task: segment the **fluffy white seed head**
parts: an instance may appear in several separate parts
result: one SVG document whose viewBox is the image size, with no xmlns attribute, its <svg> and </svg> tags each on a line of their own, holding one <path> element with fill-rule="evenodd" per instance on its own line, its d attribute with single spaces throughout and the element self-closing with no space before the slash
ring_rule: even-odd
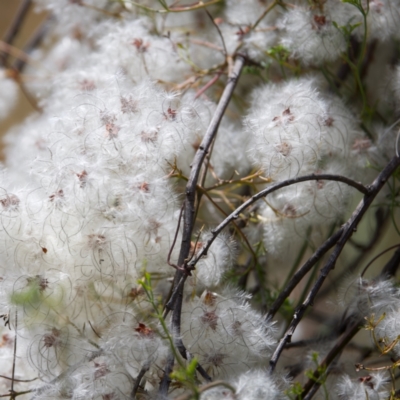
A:
<svg viewBox="0 0 400 400">
<path fill-rule="evenodd" d="M 389 38 L 398 38 L 399 36 L 397 20 L 400 16 L 400 13 L 397 2 L 392 0 L 373 0 L 368 3 L 367 28 L 368 26 L 367 35 L 369 40 L 377 39 L 381 41 L 386 41 L 391 39 Z M 357 31 L 359 37 L 362 38 L 364 34 L 364 27 L 360 26 Z M 361 1 L 362 5 L 365 11 L 367 8 L 367 2 Z"/>
<path fill-rule="evenodd" d="M 190 352 L 199 359 L 200 363 L 211 372 L 212 376 L 221 378 L 244 371 L 251 366 L 257 366 L 263 357 L 267 357 L 275 342 L 273 325 L 266 322 L 259 313 L 251 309 L 245 294 L 231 289 L 227 287 L 220 295 L 206 290 L 201 297 L 185 304 L 184 312 L 182 314 L 182 330 L 183 340 Z"/>
<path fill-rule="evenodd" d="M 246 130 L 253 138 L 250 154 L 255 163 L 260 164 L 268 176 L 274 179 L 285 179 L 309 173 L 315 169 L 325 158 L 338 157 L 346 157 L 350 151 L 350 145 L 355 136 L 360 134 L 356 126 L 355 118 L 337 98 L 326 98 L 313 78 L 302 78 L 298 80 L 293 79 L 281 84 L 270 84 L 256 89 L 252 94 L 250 110 L 245 120 Z"/>
<path fill-rule="evenodd" d="M 201 288 L 211 288 L 216 286 L 220 283 L 224 273 L 232 266 L 235 258 L 235 243 L 226 235 L 220 234 L 214 241 L 207 253 L 207 255 L 201 258 L 197 264 L 194 274 L 196 281 L 196 287 Z M 200 236 L 200 242 L 198 242 L 195 250 L 195 254 L 200 251 L 205 243 L 211 236 L 210 232 L 206 232 Z"/>
<path fill-rule="evenodd" d="M 378 400 L 385 399 L 388 395 L 388 388 L 389 378 L 385 372 L 372 372 L 371 374 L 353 379 L 347 375 L 342 376 L 336 386 L 334 391 L 337 399 L 348 399 L 363 400 L 367 399 L 372 400 Z"/>
<path fill-rule="evenodd" d="M 324 236 L 323 230 L 335 223 L 342 216 L 351 197 L 353 190 L 347 184 L 326 180 L 314 180 L 309 182 L 299 183 L 279 190 L 266 198 L 267 205 L 263 207 L 260 213 L 260 219 L 264 227 L 264 242 L 269 253 L 275 257 L 284 258 L 291 254 L 295 254 L 306 238 L 319 244 Z M 339 175 L 347 173 L 347 169 L 334 160 L 321 169 L 315 170 L 313 174 L 328 174 Z"/>
<path fill-rule="evenodd" d="M 282 32 L 281 40 L 281 44 L 289 50 L 293 57 L 297 58 L 305 65 L 315 64 L 319 65 L 325 62 L 329 62 L 339 58 L 340 54 L 346 49 L 346 41 L 344 35 L 334 24 L 335 23 L 340 27 L 348 24 L 358 13 L 354 7 L 337 0 L 331 0 L 312 6 L 296 5 L 287 12 L 277 24 Z"/>
</svg>

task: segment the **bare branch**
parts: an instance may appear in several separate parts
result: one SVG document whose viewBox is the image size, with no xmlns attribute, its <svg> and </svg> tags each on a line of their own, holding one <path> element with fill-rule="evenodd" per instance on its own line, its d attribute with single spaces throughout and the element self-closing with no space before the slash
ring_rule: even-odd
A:
<svg viewBox="0 0 400 400">
<path fill-rule="evenodd" d="M 362 193 L 366 195 L 369 193 L 370 189 L 351 179 L 343 176 L 326 174 L 318 175 L 314 174 L 298 177 L 274 184 L 259 192 L 245 202 L 234 211 L 214 229 L 211 231 L 212 235 L 198 254 L 196 258 L 190 264 L 191 268 L 195 266 L 202 256 L 206 255 L 208 250 L 215 239 L 218 235 L 229 223 L 238 218 L 240 213 L 241 213 L 248 207 L 260 199 L 274 192 L 279 189 L 302 182 L 311 181 L 316 180 L 314 181 L 327 180 L 336 181 L 345 183 L 355 188 Z"/>
<path fill-rule="evenodd" d="M 12 377 L 8 377 L 3 375 L 0 375 L 0 379 L 1 378 L 9 380 L 13 380 L 16 382 L 31 382 L 36 380 L 39 378 L 26 379 L 28 380 L 18 379 L 14 378 L 14 379 Z"/>
<path fill-rule="evenodd" d="M 50 27 L 51 17 L 42 23 L 42 24 L 34 33 L 22 51 L 28 56 L 37 46 L 39 46 L 42 41 L 48 32 Z M 20 72 L 23 70 L 27 62 L 28 61 L 24 58 L 19 57 L 14 63 L 12 68 L 17 71 Z"/>
<path fill-rule="evenodd" d="M 136 394 L 139 388 L 141 380 L 149 369 L 149 366 L 145 366 L 147 367 L 142 367 L 137 377 L 136 378 L 134 386 L 131 393 L 130 398 L 131 400 L 135 400 L 136 398 Z"/>
<path fill-rule="evenodd" d="M 15 378 L 16 359 L 17 345 L 17 339 L 18 319 L 18 312 L 16 309 L 15 314 L 15 325 L 14 329 L 15 329 L 14 343 L 13 354 L 13 358 L 11 386 L 10 392 L 11 396 L 11 398 L 15 398 L 14 386 Z"/>
<path fill-rule="evenodd" d="M 298 284 L 301 280 L 311 269 L 326 253 L 330 249 L 335 245 L 340 238 L 343 232 L 343 228 L 341 228 L 321 245 L 314 253 L 304 264 L 292 277 L 285 287 L 281 292 L 270 308 L 266 317 L 267 321 L 268 320 L 272 319 L 276 313 L 293 290 Z"/>
<path fill-rule="evenodd" d="M 342 228 L 343 232 L 328 260 L 325 265 L 321 270 L 320 274 L 305 300 L 299 308 L 295 312 L 291 322 L 283 337 L 280 341 L 270 361 L 270 372 L 271 374 L 274 370 L 286 343 L 290 342 L 292 336 L 297 326 L 302 319 L 308 307 L 312 305 L 316 296 L 330 271 L 334 268 L 337 260 L 347 242 L 357 227 L 364 214 L 368 210 L 374 199 L 389 178 L 394 172 L 400 164 L 400 158 L 395 156 L 378 176 L 369 188 L 368 192 L 361 201 L 350 218 Z"/>
<path fill-rule="evenodd" d="M 23 0 L 19 8 L 15 17 L 6 33 L 3 38 L 3 42 L 8 44 L 12 44 L 20 29 L 30 9 L 33 0 Z M 9 53 L 5 52 L 0 52 L 0 64 L 4 66 L 7 64 Z"/>
<path fill-rule="evenodd" d="M 363 320 L 359 319 L 355 322 L 354 322 L 335 344 L 324 359 L 320 364 L 321 368 L 317 369 L 313 372 L 313 379 L 309 379 L 305 385 L 303 389 L 302 396 L 303 400 L 310 400 L 315 393 L 318 389 L 320 385 L 318 379 L 320 376 L 322 371 L 332 363 L 341 353 L 345 347 L 350 341 L 358 332 L 362 326 Z"/>
<path fill-rule="evenodd" d="M 302 393 L 304 400 L 310 400 L 317 391 L 320 385 L 318 378 L 320 374 L 320 371 L 324 370 L 334 359 L 340 355 L 344 348 L 363 326 L 364 320 L 353 315 L 346 319 L 355 320 L 348 329 L 331 349 L 329 352 L 314 371 L 312 377 L 306 383 L 303 388 L 303 392 Z M 393 256 L 386 264 L 379 275 L 376 279 L 389 279 L 393 277 L 400 264 L 400 249 L 398 249 Z"/>
<path fill-rule="evenodd" d="M 388 212 L 385 216 L 382 209 L 378 208 L 379 209 L 375 212 L 376 226 L 374 232 L 371 238 L 366 245 L 356 245 L 357 248 L 362 250 L 358 256 L 353 259 L 350 263 L 346 265 L 344 269 L 346 272 L 346 274 L 341 274 L 337 277 L 332 280 L 329 287 L 325 288 L 323 293 L 320 294 L 324 297 L 329 296 L 335 288 L 337 288 L 344 279 L 346 278 L 347 274 L 352 273 L 359 267 L 366 256 L 368 256 L 369 252 L 375 248 L 375 246 L 381 238 L 385 228 L 389 216 Z M 353 246 L 354 244 L 352 241 L 351 243 Z"/>
<path fill-rule="evenodd" d="M 177 266 L 184 269 L 183 271 L 178 269 L 175 274 L 171 296 L 166 305 L 166 315 L 169 310 L 173 310 L 172 321 L 172 326 L 173 334 L 178 337 L 180 336 L 181 319 L 181 313 L 184 283 L 192 268 L 187 266 L 187 262 L 190 252 L 191 237 L 194 228 L 195 216 L 195 211 L 196 189 L 201 167 L 213 141 L 217 133 L 219 126 L 232 95 L 241 72 L 245 63 L 244 56 L 238 55 L 235 61 L 231 76 L 229 77 L 225 88 L 209 126 L 201 143 L 195 155 L 194 160 L 191 166 L 191 172 L 186 187 L 186 198 L 184 202 L 183 230 L 181 246 Z M 174 357 L 170 355 L 168 358 L 163 377 L 159 390 L 160 395 L 166 395 L 168 391 L 170 382 L 169 374 L 171 373 L 174 362 Z"/>
</svg>

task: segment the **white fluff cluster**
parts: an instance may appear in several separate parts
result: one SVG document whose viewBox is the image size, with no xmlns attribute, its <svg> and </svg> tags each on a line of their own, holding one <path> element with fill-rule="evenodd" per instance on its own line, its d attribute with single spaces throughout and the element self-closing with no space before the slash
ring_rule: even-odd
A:
<svg viewBox="0 0 400 400">
<path fill-rule="evenodd" d="M 191 71 L 190 66 L 183 58 L 179 52 L 179 44 L 183 39 L 181 34 L 173 34 L 168 37 L 156 35 L 152 31 L 154 27 L 150 20 L 145 18 L 137 19 L 128 16 L 117 24 L 108 20 L 100 21 L 96 24 L 96 31 L 91 38 L 77 38 L 71 33 L 65 36 L 52 48 L 47 52 L 43 50 L 35 52 L 34 57 L 41 63 L 42 67 L 39 71 L 33 70 L 32 73 L 40 74 L 41 78 L 27 85 L 33 94 L 46 102 L 50 93 L 56 93 L 56 100 L 66 97 L 70 99 L 77 91 L 91 92 L 105 85 L 110 75 L 125 75 L 130 81 L 138 83 L 147 79 L 161 83 L 169 84 L 182 81 Z M 86 55 L 91 54 L 89 62 Z"/>
<path fill-rule="evenodd" d="M 196 269 L 194 272 L 194 276 L 198 287 L 210 288 L 219 285 L 225 272 L 232 266 L 236 255 L 234 249 L 234 244 L 230 238 L 220 234 L 214 241 L 207 253 L 207 255 L 203 256 L 196 265 Z M 201 235 L 200 240 L 195 251 L 195 254 L 203 249 L 203 244 L 211 237 L 211 233 L 206 233 Z"/>
<path fill-rule="evenodd" d="M 184 304 L 184 309 L 182 313 L 182 333 L 183 341 L 187 344 L 187 348 L 199 361 L 202 366 L 207 369 L 213 377 L 217 376 L 228 378 L 258 366 L 269 354 L 276 341 L 273 328 L 270 322 L 267 323 L 259 313 L 251 309 L 248 295 L 226 287 L 220 294 L 214 293 L 206 290 L 201 296 L 189 301 Z"/>
<path fill-rule="evenodd" d="M 246 58 L 244 82 L 236 88 L 205 162 L 198 183 L 199 205 L 195 230 L 205 223 L 204 233 L 183 239 L 191 243 L 190 257 L 195 257 L 212 235 L 209 230 L 224 215 L 269 182 L 286 180 L 309 174 L 334 174 L 360 178 L 367 163 L 379 163 L 389 154 L 394 135 L 385 133 L 365 138 L 357 118 L 341 98 L 333 96 L 311 72 L 317 67 L 337 60 L 350 47 L 340 28 L 363 21 L 355 6 L 336 0 L 286 3 L 257 0 L 227 0 L 222 6 L 206 7 L 215 19 L 211 23 L 200 2 L 188 6 L 198 9 L 189 13 L 168 13 L 161 7 L 184 7 L 183 2 L 150 0 L 139 2 L 104 0 L 35 0 L 37 5 L 55 16 L 45 45 L 30 56 L 38 62 L 24 70 L 38 79 L 27 85 L 42 109 L 8 133 L 7 161 L 0 171 L 0 314 L 13 330 L 0 330 L 0 376 L 12 375 L 14 332 L 17 336 L 16 379 L 41 378 L 29 387 L 42 399 L 104 400 L 133 398 L 133 385 L 141 383 L 136 397 L 157 398 L 173 343 L 185 345 L 187 363 L 194 357 L 212 380 L 225 380 L 236 392 L 222 386 L 201 392 L 201 400 L 224 399 L 250 400 L 286 398 L 278 370 L 275 378 L 264 370 L 277 343 L 275 324 L 250 305 L 251 296 L 224 283 L 229 268 L 246 268 L 247 246 L 259 233 L 253 221 L 261 220 L 263 241 L 268 253 L 276 257 L 295 256 L 301 240 L 319 241 L 344 213 L 353 189 L 336 181 L 312 180 L 278 190 L 250 211 L 249 222 L 240 216 L 236 229 L 243 229 L 249 240 L 242 249 L 233 242 L 234 234 L 219 235 L 184 283 L 181 320 L 161 319 L 175 269 L 166 261 L 177 262 L 182 231 L 176 233 L 184 193 L 182 188 L 191 170 L 194 157 L 217 108 L 214 101 L 230 78 L 226 76 L 238 49 Z M 371 311 L 386 315 L 374 330 L 383 343 L 395 343 L 400 332 L 399 292 L 392 284 L 369 284 L 354 306 L 364 315 Z M 367 31 L 366 43 L 397 37 L 398 6 L 394 0 L 371 1 L 366 32 L 362 24 L 353 32 L 359 41 Z M 383 398 L 386 388 L 384 375 L 375 374 L 353 381 L 345 375 L 336 387 L 338 398 Z M 0 119 L 6 117 L 17 98 L 17 84 L 0 68 Z M 181 395 L 186 389 L 176 362 L 169 394 Z M 275 48 L 292 56 L 272 66 Z M 339 84 L 351 91 L 351 77 Z M 140 278 L 151 276 L 151 290 Z M 400 354 L 399 342 L 391 350 L 397 358 Z M 21 382 L 16 382 L 14 390 L 27 389 Z M 10 388 L 1 379 L 2 393 Z M 196 384 L 201 386 L 205 381 L 203 373 Z M 396 77 L 395 97 L 400 92 Z M 152 13 L 146 6 L 163 12 Z M 266 259 L 257 252 L 258 261 Z M 257 19 L 269 8 L 263 19 Z"/>
<path fill-rule="evenodd" d="M 173 271 L 165 262 L 176 227 L 177 210 L 174 192 L 167 178 L 169 163 L 184 150 L 191 132 L 204 128 L 207 124 L 196 111 L 196 102 L 185 102 L 178 95 L 165 92 L 148 81 L 136 85 L 118 76 L 108 76 L 104 73 L 95 75 L 93 70 L 88 72 L 94 78 L 92 90 L 81 88 L 82 75 L 74 72 L 64 74 L 64 97 L 49 100 L 46 111 L 33 122 L 22 126 L 14 150 L 9 153 L 10 165 L 15 165 L 13 174 L 20 177 L 18 185 L 3 171 L 3 186 L 1 195 L 2 249 L 2 303 L 6 308 L 10 301 L 24 309 L 24 322 L 31 331 L 37 332 L 30 353 L 33 366 L 46 376 L 53 376 L 72 364 L 93 347 L 88 340 L 95 340 L 95 332 L 103 336 L 116 323 L 121 334 L 114 330 L 103 347 L 110 350 L 105 362 L 109 370 L 113 364 L 120 374 L 138 373 L 142 364 L 160 365 L 160 360 L 166 353 L 166 346 L 156 334 L 142 339 L 140 332 L 135 335 L 128 334 L 147 322 L 138 307 L 143 295 L 135 289 L 143 268 L 164 278 Z M 215 285 L 211 257 L 222 267 L 230 252 L 214 254 L 212 249 L 208 258 L 202 261 L 204 278 L 208 284 Z M 123 317 L 124 323 L 108 320 L 124 309 L 130 309 L 136 319 L 128 328 L 127 313 Z M 76 389 L 80 392 L 90 384 L 94 394 L 93 384 L 83 379 Z M 83 335 L 81 331 L 89 319 L 94 331 Z M 105 386 L 97 382 L 103 394 L 114 383 L 112 378 Z M 23 173 L 30 168 L 30 178 Z M 28 149 L 36 149 L 31 156 Z M 77 95 L 69 97 L 74 90 Z M 225 246 L 217 241 L 216 246 Z"/>
<path fill-rule="evenodd" d="M 35 0 L 38 10 L 45 10 L 51 13 L 55 21 L 54 29 L 56 33 L 62 36 L 68 35 L 73 33 L 78 36 L 88 37 L 92 37 L 96 35 L 96 24 L 107 16 L 108 13 L 112 13 L 121 10 L 117 3 L 107 0 L 47 0 Z"/>
<path fill-rule="evenodd" d="M 377 39 L 382 41 L 386 41 L 392 38 L 399 39 L 398 20 L 400 16 L 399 3 L 395 0 L 373 0 L 368 3 L 368 14 L 367 19 L 368 33 L 368 37 L 370 40 Z M 362 4 L 365 10 L 367 8 L 367 3 L 363 1 Z"/>
<path fill-rule="evenodd" d="M 282 400 L 288 398 L 282 394 L 282 388 L 277 384 L 277 380 L 268 375 L 267 371 L 257 369 L 257 370 L 246 372 L 240 375 L 239 378 L 231 383 L 236 390 L 234 394 L 228 389 L 223 387 L 210 390 L 201 395 L 200 400 L 217 400 L 221 399 L 232 400 L 257 400 L 261 399 L 278 400 Z"/>
<path fill-rule="evenodd" d="M 208 165 L 208 171 L 205 182 L 205 186 L 212 185 L 217 180 L 228 180 L 234 177 L 243 176 L 251 170 L 251 163 L 246 151 L 248 144 L 248 137 L 238 124 L 233 122 L 230 117 L 225 117 L 221 123 L 219 128 L 217 137 L 212 146 L 212 153 Z M 177 167 L 186 175 L 189 175 L 194 156 L 200 145 L 207 128 L 205 124 L 201 129 L 194 129 L 188 132 L 187 139 L 190 145 L 185 147 L 185 151 L 180 153 L 176 160 Z M 193 91 L 188 91 L 183 95 L 183 99 L 188 102 L 194 102 L 196 105 L 196 109 L 192 111 L 197 114 L 202 121 L 210 121 L 213 113 L 215 112 L 215 104 L 208 100 L 196 97 Z"/>
<path fill-rule="evenodd" d="M 309 77 L 298 79 L 292 79 L 280 84 L 271 84 L 260 87 L 254 90 L 251 96 L 251 107 L 245 121 L 247 130 L 253 137 L 250 155 L 261 166 L 268 176 L 275 180 L 283 180 L 315 171 L 324 159 L 336 157 L 346 160 L 351 150 L 351 146 L 356 137 L 361 135 L 357 126 L 356 119 L 338 99 L 325 97 L 315 80 Z"/>
<path fill-rule="evenodd" d="M 270 4 L 257 0 L 230 0 L 225 2 L 225 12 L 221 27 L 228 52 L 231 55 L 235 49 L 240 48 L 246 51 L 251 58 L 258 61 L 265 60 L 267 51 L 277 43 L 276 25 L 276 21 L 278 14 L 276 8 L 271 10 L 259 23 L 255 29 L 250 31 L 250 28 L 260 16 L 262 11 Z"/>
<path fill-rule="evenodd" d="M 341 377 L 335 388 L 335 398 L 340 399 L 369 400 L 382 400 L 387 398 L 389 394 L 388 388 L 389 376 L 383 372 L 376 372 L 365 376 L 353 379 L 347 375 Z"/>
<path fill-rule="evenodd" d="M 282 33 L 280 43 L 288 49 L 294 57 L 299 59 L 304 65 L 316 64 L 318 65 L 338 59 L 340 55 L 347 47 L 346 39 L 343 34 L 339 29 L 339 27 L 354 23 L 359 21 L 361 14 L 352 6 L 338 0 L 329 0 L 325 2 L 316 2 L 311 5 L 296 5 L 283 15 L 282 19 L 278 22 L 278 26 Z"/>
<path fill-rule="evenodd" d="M 400 290 L 392 281 L 381 281 L 373 282 L 363 281 L 359 290 L 363 296 L 358 295 L 358 300 L 360 315 L 369 315 L 368 320 L 370 319 L 377 323 L 374 329 L 374 334 L 381 347 L 381 351 L 384 349 L 389 349 L 394 358 L 398 359 L 400 352 L 400 343 L 398 343 L 398 338 L 400 334 L 400 320 L 399 322 L 400 312 L 399 304 L 400 298 Z"/>
<path fill-rule="evenodd" d="M 156 393 L 170 347 L 164 333 L 153 316 L 145 294 L 137 282 L 145 270 L 152 275 L 154 283 L 161 292 L 166 291 L 166 280 L 174 271 L 166 262 L 175 232 L 179 212 L 176 192 L 168 176 L 174 163 L 183 163 L 206 131 L 215 108 L 211 101 L 196 98 L 191 91 L 183 94 L 165 89 L 170 82 L 179 82 L 190 70 L 188 64 L 181 62 L 172 39 L 149 34 L 148 20 L 127 21 L 117 23 L 101 22 L 93 43 L 66 38 L 49 52 L 46 63 L 54 73 L 44 87 L 36 86 L 41 91 L 43 112 L 32 116 L 8 135 L 7 169 L 1 170 L 0 207 L 1 228 L 0 273 L 2 281 L 0 300 L 2 311 L 19 314 L 18 331 L 20 363 L 30 370 L 25 377 L 40 375 L 47 382 L 68 370 L 68 379 L 50 384 L 41 393 L 42 398 L 124 398 L 131 393 L 135 377 L 146 368 L 146 391 Z M 185 312 L 193 316 L 183 328 L 185 345 L 195 354 L 214 378 L 240 373 L 266 356 L 274 342 L 270 329 L 250 307 L 243 295 L 229 292 L 222 298 L 219 294 L 205 310 L 204 300 L 197 297 L 185 306 Z M 215 241 L 207 256 L 201 260 L 192 283 L 197 291 L 218 285 L 234 257 L 233 245 L 227 237 L 222 236 Z M 215 145 L 217 156 L 211 160 L 212 173 L 228 179 L 234 171 L 248 168 L 247 155 L 234 145 L 241 140 L 226 121 L 223 136 Z M 194 330 L 202 329 L 208 325 L 215 334 L 215 338 L 191 336 Z M 63 56 L 74 48 L 80 55 L 63 60 Z M 51 2 L 54 12 L 62 14 L 62 5 Z M 236 346 L 241 349 L 240 362 L 232 355 Z M 1 373 L 9 374 L 10 364 L 4 363 Z M 220 161 L 221 154 L 232 154 L 229 161 Z M 5 360 L 13 359 L 11 346 Z M 73 4 L 69 10 L 74 13 L 79 5 Z M 240 159 L 244 160 L 242 168 L 235 163 Z M 171 258 L 176 260 L 176 248 Z"/>
<path fill-rule="evenodd" d="M 362 137 L 356 123 L 356 119 L 338 99 L 325 97 L 314 79 L 305 77 L 297 80 L 293 79 L 281 84 L 270 84 L 256 89 L 252 94 L 252 105 L 245 121 L 247 131 L 253 138 L 250 154 L 254 161 L 261 166 L 267 176 L 275 180 L 284 180 L 307 174 L 324 174 L 349 175 L 349 158 L 356 140 Z M 266 199 L 268 206 L 262 209 L 260 217 L 264 224 L 264 238 L 268 251 L 274 255 L 285 254 L 289 247 L 293 251 L 305 237 L 308 229 L 314 226 L 314 235 L 321 236 L 315 230 L 319 225 L 333 223 L 342 214 L 349 199 L 350 190 L 348 186 L 337 182 L 316 180 L 288 187 L 274 193 Z"/>
</svg>

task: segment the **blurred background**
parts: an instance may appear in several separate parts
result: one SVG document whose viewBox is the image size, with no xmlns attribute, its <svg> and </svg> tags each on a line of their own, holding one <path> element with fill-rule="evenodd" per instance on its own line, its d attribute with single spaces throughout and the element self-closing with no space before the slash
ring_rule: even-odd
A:
<svg viewBox="0 0 400 400">
<path fill-rule="evenodd" d="M 3 43 L 7 36 L 11 34 L 14 22 L 19 13 L 24 14 L 23 19 L 12 42 L 13 47 L 23 50 L 47 18 L 46 14 L 38 11 L 36 6 L 32 1 L 22 0 L 0 0 L 0 37 Z M 18 102 L 12 112 L 6 119 L 0 121 L 0 159 L 4 160 L 4 151 L 3 136 L 11 126 L 24 120 L 25 117 L 34 111 L 32 106 L 25 95 L 19 89 L 19 95 Z M 10 55 L 7 61 L 6 68 L 11 68 L 17 58 L 11 56 Z"/>
</svg>

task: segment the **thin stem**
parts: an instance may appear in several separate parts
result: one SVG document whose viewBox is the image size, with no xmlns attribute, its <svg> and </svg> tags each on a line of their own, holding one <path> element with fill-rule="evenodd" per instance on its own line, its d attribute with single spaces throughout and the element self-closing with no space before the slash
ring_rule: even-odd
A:
<svg viewBox="0 0 400 400">
<path fill-rule="evenodd" d="M 329 287 L 325 288 L 325 289 L 321 296 L 328 297 L 336 287 L 337 288 L 341 283 L 347 277 L 346 273 L 347 274 L 352 274 L 361 264 L 363 260 L 375 246 L 382 236 L 382 232 L 384 231 L 386 223 L 388 219 L 388 214 L 382 216 L 382 208 L 377 208 L 379 209 L 375 212 L 376 226 L 373 236 L 366 245 L 363 245 L 362 252 L 349 263 L 345 267 L 346 275 L 341 273 L 338 277 L 331 280 Z"/>
<path fill-rule="evenodd" d="M 400 265 L 400 248 L 396 250 L 396 251 L 392 257 L 389 261 L 385 266 L 381 274 L 385 277 L 390 277 L 395 275 Z"/>
<path fill-rule="evenodd" d="M 178 349 L 182 357 L 186 360 L 188 359 L 188 354 L 191 359 L 193 359 L 193 355 L 189 353 L 183 343 L 181 338 L 176 339 L 176 346 Z M 200 374 L 206 381 L 210 382 L 213 380 L 212 379 L 201 365 L 202 364 L 197 363 L 196 368 L 196 369 Z"/>
<path fill-rule="evenodd" d="M 201 88 L 197 91 L 195 97 L 196 99 L 200 97 L 205 91 L 217 82 L 221 75 L 221 72 L 219 72 L 212 78 Z"/>
<path fill-rule="evenodd" d="M 395 248 L 399 248 L 400 246 L 400 244 L 397 244 L 392 246 L 382 251 L 369 262 L 364 268 L 361 274 L 361 277 L 363 277 L 368 268 L 379 258 L 383 255 L 392 250 Z"/>
<path fill-rule="evenodd" d="M 18 392 L 14 392 L 12 397 L 10 398 L 15 398 L 22 395 L 30 393 L 32 393 L 33 390 L 26 390 L 28 391 Z M 11 396 L 10 392 L 9 394 L 0 395 L 0 398 L 6 397 L 10 397 Z"/>
<path fill-rule="evenodd" d="M 178 224 L 175 233 L 173 241 L 168 254 L 167 261 L 168 265 L 172 266 L 173 268 L 177 269 L 177 266 L 170 261 L 172 252 L 175 246 L 178 235 L 180 229 L 180 225 L 182 217 L 183 210 L 183 206 L 182 206 L 180 211 L 178 219 Z"/>
<path fill-rule="evenodd" d="M 95 6 L 91 4 L 86 3 L 82 1 L 80 1 L 79 4 L 81 6 L 98 12 L 110 17 L 118 18 L 118 19 L 122 18 L 120 14 L 116 13 L 109 12 L 106 10 Z"/>
<path fill-rule="evenodd" d="M 144 367 L 142 367 L 138 375 L 135 380 L 135 383 L 130 396 L 130 400 L 134 400 L 136 399 L 136 395 L 140 385 L 141 380 L 149 369 L 148 365 Z"/>
<path fill-rule="evenodd" d="M 50 17 L 39 27 L 31 37 L 31 38 L 24 48 L 23 52 L 28 55 L 38 46 L 46 35 L 48 31 L 50 26 L 50 22 L 52 18 Z M 19 72 L 22 71 L 27 62 L 25 59 L 19 58 L 13 63 L 13 69 Z"/>
<path fill-rule="evenodd" d="M 170 7 L 165 7 L 165 8 L 161 10 L 148 7 L 134 1 L 129 1 L 131 4 L 139 8 L 143 9 L 147 11 L 158 13 L 168 13 L 172 12 L 175 13 L 182 12 L 186 12 L 200 9 L 205 8 L 211 5 L 216 4 L 222 1 L 223 0 L 211 0 L 206 3 L 200 1 L 190 6 Z"/>
<path fill-rule="evenodd" d="M 305 254 L 309 244 L 309 240 L 310 230 L 309 230 L 302 246 L 289 272 L 283 285 L 284 288 L 288 283 L 299 266 Z M 281 291 L 282 290 L 278 291 L 281 292 Z"/>
<path fill-rule="evenodd" d="M 251 254 L 253 258 L 255 263 L 257 262 L 257 256 L 254 251 L 246 236 L 235 222 L 233 220 L 233 225 L 243 240 L 246 244 L 248 250 Z M 226 218 L 227 214 L 219 205 L 218 207 L 218 205 L 206 191 L 203 192 L 205 193 L 203 193 L 218 211 L 222 213 Z"/>
<path fill-rule="evenodd" d="M 280 2 L 277 1 L 275 1 L 268 6 L 266 8 L 264 11 L 257 20 L 251 27 L 251 30 L 255 29 L 259 24 L 272 9 Z"/>
<path fill-rule="evenodd" d="M 362 14 L 363 18 L 364 31 L 362 41 L 362 43 L 359 55 L 358 62 L 358 69 L 361 70 L 362 63 L 366 52 L 367 45 L 368 27 L 367 20 L 367 16 L 369 12 L 369 1 L 366 2 L 367 8 L 367 10 L 364 10 L 361 4 L 359 9 Z"/>
<path fill-rule="evenodd" d="M 0 375 L 0 379 L 1 378 L 9 380 L 14 380 L 16 382 L 31 382 L 36 380 L 39 378 L 26 379 L 28 380 L 18 379 L 14 378 L 5 376 L 4 375 Z"/>
<path fill-rule="evenodd" d="M 226 46 L 224 38 L 220 29 L 218 25 L 214 20 L 214 19 L 210 13 L 206 8 L 205 11 L 207 15 L 216 29 L 220 38 L 223 48 L 223 53 L 226 58 L 228 56 L 228 52 Z"/>
<path fill-rule="evenodd" d="M 25 63 L 29 63 L 40 67 L 40 65 L 37 61 L 33 59 L 23 51 L 12 45 L 7 43 L 4 41 L 0 40 L 0 51 L 1 51 L 16 58 L 21 60 Z"/>
<path fill-rule="evenodd" d="M 343 233 L 343 229 L 340 229 L 323 243 L 314 253 L 304 264 L 293 276 L 279 295 L 272 305 L 265 319 L 272 319 L 276 313 L 293 290 L 298 284 L 301 280 L 327 252 L 330 249 L 335 245 Z"/>
<path fill-rule="evenodd" d="M 11 395 L 11 398 L 15 398 L 14 391 L 15 374 L 16 362 L 17 342 L 17 336 L 18 316 L 18 312 L 16 309 L 15 314 L 15 332 L 14 343 L 13 356 L 13 360 L 11 382 L 11 387 L 10 391 Z"/>
</svg>

